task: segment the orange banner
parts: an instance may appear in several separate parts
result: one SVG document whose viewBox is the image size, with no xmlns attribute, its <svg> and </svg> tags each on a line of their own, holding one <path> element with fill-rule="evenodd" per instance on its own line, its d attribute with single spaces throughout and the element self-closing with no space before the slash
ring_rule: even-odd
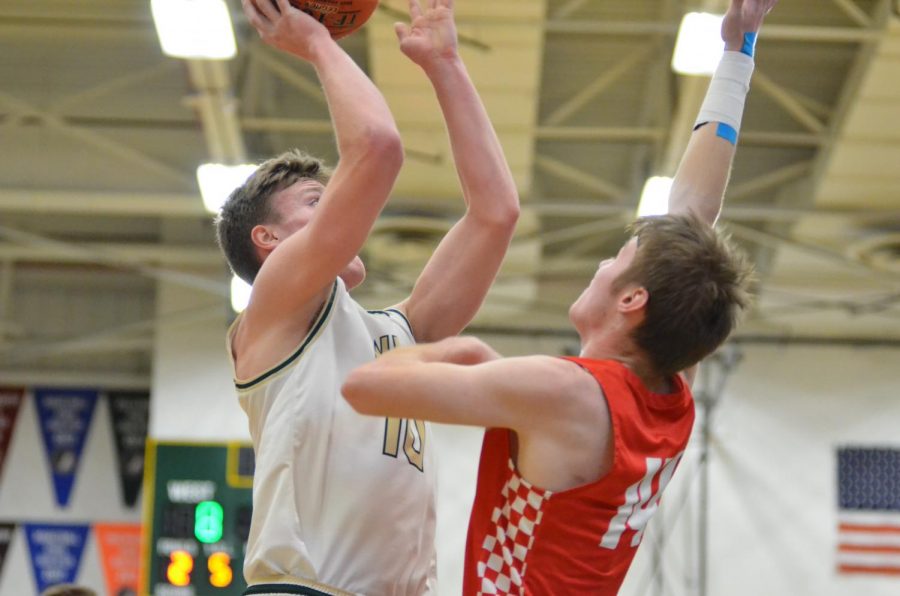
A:
<svg viewBox="0 0 900 596">
<path fill-rule="evenodd" d="M 106 593 L 112 596 L 138 594 L 141 530 L 141 524 L 95 524 L 94 528 L 98 540 L 106 584 Z"/>
</svg>

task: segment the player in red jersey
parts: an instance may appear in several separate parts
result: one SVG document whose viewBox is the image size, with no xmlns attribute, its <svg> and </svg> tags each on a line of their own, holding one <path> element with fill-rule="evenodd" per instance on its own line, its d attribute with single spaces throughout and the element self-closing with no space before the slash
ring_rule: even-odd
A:
<svg viewBox="0 0 900 596">
<path fill-rule="evenodd" d="M 764 17 L 778 0 L 733 0 L 722 26 L 727 49 L 713 80 L 673 186 L 667 215 L 639 220 L 633 227 L 634 234 L 614 258 L 603 261 L 588 287 L 570 308 L 569 315 L 582 341 L 581 358 L 503 358 L 475 338 L 455 338 L 432 344 L 394 350 L 352 372 L 343 388 L 344 397 L 361 413 L 486 427 L 467 545 L 463 594 L 582 595 L 612 596 L 618 592 L 648 523 L 685 450 L 695 416 L 690 388 L 698 363 L 726 340 L 746 302 L 750 267 L 712 227 L 720 211 L 752 71 L 755 39 Z"/>
</svg>

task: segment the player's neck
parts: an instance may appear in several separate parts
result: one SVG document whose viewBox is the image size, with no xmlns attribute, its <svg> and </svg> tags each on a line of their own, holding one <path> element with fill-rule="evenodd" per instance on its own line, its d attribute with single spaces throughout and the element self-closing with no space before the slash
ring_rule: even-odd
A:
<svg viewBox="0 0 900 596">
<path fill-rule="evenodd" d="M 649 390 L 655 393 L 669 393 L 674 389 L 671 379 L 657 373 L 640 351 L 633 344 L 631 340 L 626 337 L 616 337 L 598 334 L 586 339 L 583 344 L 580 356 L 584 358 L 602 360 L 613 360 L 621 363 L 628 368 L 637 376 Z"/>
</svg>

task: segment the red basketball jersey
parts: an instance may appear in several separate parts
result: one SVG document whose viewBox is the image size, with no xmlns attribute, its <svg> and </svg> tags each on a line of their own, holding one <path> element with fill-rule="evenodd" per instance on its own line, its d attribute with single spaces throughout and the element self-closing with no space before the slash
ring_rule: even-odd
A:
<svg viewBox="0 0 900 596">
<path fill-rule="evenodd" d="M 608 405 L 614 437 L 614 464 L 609 473 L 596 482 L 556 493 L 533 486 L 518 474 L 510 453 L 510 430 L 490 428 L 485 435 L 479 468 L 477 489 L 469 525 L 464 578 L 464 595 L 499 594 L 538 596 L 584 595 L 615 596 L 624 579 L 650 518 L 657 509 L 661 493 L 671 478 L 689 439 L 694 419 L 694 406 L 690 390 L 678 375 L 675 392 L 666 395 L 649 392 L 637 376 L 617 361 L 567 358 L 585 368 L 599 382 Z"/>
</svg>

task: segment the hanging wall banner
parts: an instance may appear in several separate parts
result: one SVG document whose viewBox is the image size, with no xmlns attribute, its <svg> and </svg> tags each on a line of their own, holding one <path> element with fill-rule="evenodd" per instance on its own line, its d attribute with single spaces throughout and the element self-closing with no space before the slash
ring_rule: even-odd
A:
<svg viewBox="0 0 900 596">
<path fill-rule="evenodd" d="M 90 526 L 79 525 L 24 524 L 25 527 L 31 560 L 38 594 L 51 586 L 62 583 L 75 583 Z"/>
<path fill-rule="evenodd" d="M 140 492 L 143 476 L 144 454 L 148 426 L 149 394 L 145 392 L 111 392 L 109 396 L 110 416 L 114 434 L 118 461 L 118 468 L 124 501 L 128 507 L 133 507 Z"/>
<path fill-rule="evenodd" d="M 138 593 L 141 531 L 141 524 L 94 524 L 94 530 L 97 537 L 103 566 L 106 585 L 106 594 L 113 596 L 133 596 Z"/>
<path fill-rule="evenodd" d="M 0 387 L 0 478 L 2 478 L 3 465 L 9 446 L 24 393 L 24 388 Z"/>
<path fill-rule="evenodd" d="M 0 523 L 0 578 L 2 578 L 3 569 L 6 556 L 14 535 L 15 529 L 15 524 L 9 523 Z"/>
<path fill-rule="evenodd" d="M 89 428 L 97 399 L 98 393 L 92 390 L 34 389 L 40 426 L 52 474 L 57 503 L 63 508 L 68 504 L 81 454 Z"/>
</svg>

